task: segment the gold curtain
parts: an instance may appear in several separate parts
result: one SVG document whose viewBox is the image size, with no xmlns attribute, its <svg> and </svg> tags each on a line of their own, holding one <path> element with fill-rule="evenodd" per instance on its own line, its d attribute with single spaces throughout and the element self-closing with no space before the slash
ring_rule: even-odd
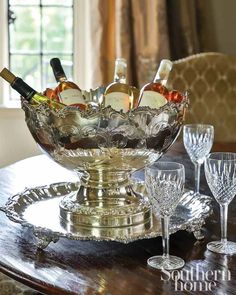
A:
<svg viewBox="0 0 236 295">
<path fill-rule="evenodd" d="M 129 83 L 139 87 L 152 79 L 159 62 L 163 58 L 170 58 L 169 49 L 168 34 L 166 20 L 165 0 L 89 0 L 88 21 L 88 29 L 90 49 L 90 64 L 93 69 L 91 76 L 91 84 L 93 88 L 99 85 L 106 85 L 113 80 L 114 61 L 116 57 L 122 57 L 127 59 L 128 63 L 128 75 Z"/>
<path fill-rule="evenodd" d="M 94 88 L 101 85 L 105 85 L 111 82 L 113 78 L 113 74 L 114 62 L 116 56 L 115 51 L 115 0 L 84 0 L 88 6 L 85 19 L 89 22 L 85 25 L 88 36 L 89 49 L 89 59 L 88 63 L 90 68 L 90 85 Z"/>
<path fill-rule="evenodd" d="M 163 58 L 170 58 L 166 13 L 165 0 L 116 0 L 116 31 L 117 35 L 116 44 L 116 55 L 120 57 L 122 56 L 128 60 L 129 78 L 130 83 L 136 86 L 140 86 L 152 80 L 160 60 Z"/>
<path fill-rule="evenodd" d="M 90 84 L 92 88 L 101 85 L 106 85 L 113 80 L 114 62 L 116 57 L 122 57 L 127 59 L 128 65 L 128 79 L 130 84 L 139 87 L 152 79 L 160 61 L 163 58 L 169 58 L 173 59 L 185 56 L 199 51 L 196 17 L 196 9 L 195 0 L 100 0 L 86 0 L 88 4 L 87 17 L 87 22 L 89 45 L 90 73 Z"/>
<path fill-rule="evenodd" d="M 199 1 L 197 0 L 167 0 L 167 15 L 168 23 L 171 54 L 172 59 L 178 59 L 194 54 L 199 53 L 201 49 L 200 42 L 200 32 Z"/>
</svg>

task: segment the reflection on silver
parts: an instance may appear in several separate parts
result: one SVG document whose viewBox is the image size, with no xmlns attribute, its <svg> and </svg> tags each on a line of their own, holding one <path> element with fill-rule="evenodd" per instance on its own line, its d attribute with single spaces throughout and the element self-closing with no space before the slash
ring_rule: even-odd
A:
<svg viewBox="0 0 236 295">
<path fill-rule="evenodd" d="M 180 104 L 168 103 L 159 109 L 151 109 L 147 107 L 139 107 L 126 113 L 116 111 L 109 107 L 103 108 L 93 103 L 85 112 L 73 107 L 66 107 L 58 112 L 51 110 L 47 105 L 33 106 L 23 99 L 22 106 L 25 112 L 26 122 L 33 137 L 42 149 L 55 161 L 64 167 L 77 172 L 82 183 L 77 191 L 72 194 L 67 195 L 60 201 L 58 213 L 67 227 L 83 225 L 93 227 L 115 227 L 135 225 L 150 222 L 150 208 L 146 201 L 133 191 L 129 177 L 130 173 L 160 158 L 176 139 L 182 126 L 185 110 L 188 105 L 188 99 L 186 94 Z M 98 101 L 101 97 L 104 89 L 100 87 L 84 94 L 87 100 Z"/>
<path fill-rule="evenodd" d="M 115 241 L 126 243 L 141 239 L 151 238 L 161 236 L 161 227 L 159 217 L 155 217 L 133 226 L 117 227 L 89 227 L 74 225 L 64 222 L 59 213 L 59 205 L 63 197 L 71 195 L 78 190 L 79 183 L 58 183 L 46 186 L 28 189 L 21 193 L 11 197 L 2 209 L 6 214 L 9 219 L 24 226 L 32 228 L 35 236 L 39 238 L 39 242 L 38 246 L 44 248 L 52 241 L 56 242 L 61 237 L 78 240 Z M 186 230 L 198 233 L 204 223 L 205 218 L 211 214 L 210 197 L 203 195 L 196 196 L 192 191 L 186 191 L 181 198 L 180 202 L 171 218 L 170 227 L 170 234 L 180 230 Z"/>
</svg>

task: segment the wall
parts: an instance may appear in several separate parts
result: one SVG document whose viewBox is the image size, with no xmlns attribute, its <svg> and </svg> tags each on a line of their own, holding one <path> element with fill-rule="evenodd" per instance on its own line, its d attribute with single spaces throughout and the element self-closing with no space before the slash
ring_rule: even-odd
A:
<svg viewBox="0 0 236 295">
<path fill-rule="evenodd" d="M 12 163 L 16 161 L 21 160 L 28 157 L 36 155 L 41 154 L 41 152 L 34 141 L 30 133 L 24 120 L 24 114 L 23 110 L 19 109 L 6 109 L 0 108 L 0 167 L 2 167 Z"/>
<path fill-rule="evenodd" d="M 236 38 L 234 37 L 235 33 L 234 31 L 235 29 L 235 21 L 236 1 L 234 0 L 228 0 L 224 1 L 220 0 L 214 0 L 213 10 L 214 16 L 214 24 L 216 40 L 216 47 L 217 45 L 219 51 L 232 55 L 236 55 Z"/>
<path fill-rule="evenodd" d="M 235 17 L 236 5 L 236 1 L 234 0 L 197 0 L 201 8 L 200 11 L 200 16 L 201 18 L 199 24 L 201 32 L 202 38 L 201 42 L 204 44 L 204 51 L 214 51 L 221 52 L 226 54 L 236 56 L 236 38 L 234 37 L 235 31 L 234 33 L 236 21 Z"/>
</svg>

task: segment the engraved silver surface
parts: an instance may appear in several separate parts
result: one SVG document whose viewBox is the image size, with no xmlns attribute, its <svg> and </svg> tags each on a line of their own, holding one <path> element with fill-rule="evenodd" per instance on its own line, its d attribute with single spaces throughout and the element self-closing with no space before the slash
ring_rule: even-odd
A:
<svg viewBox="0 0 236 295">
<path fill-rule="evenodd" d="M 158 109 L 152 109 L 148 107 L 140 107 L 127 112 L 117 111 L 109 107 L 103 108 L 94 102 L 87 110 L 82 111 L 74 107 L 66 107 L 58 112 L 51 109 L 46 105 L 33 106 L 26 101 L 22 100 L 22 107 L 25 112 L 26 122 L 33 137 L 46 154 L 62 166 L 74 171 L 78 174 L 81 184 L 77 191 L 64 197 L 60 202 L 58 213 L 68 227 L 79 225 L 95 227 L 118 227 L 145 223 L 151 217 L 150 208 L 141 197 L 134 192 L 131 185 L 129 176 L 131 172 L 142 168 L 146 165 L 159 159 L 173 143 L 179 134 L 183 122 L 185 110 L 188 105 L 187 93 L 181 103 L 175 104 L 170 102 Z M 100 87 L 85 94 L 86 100 L 95 101 L 101 97 L 103 89 Z"/>
<path fill-rule="evenodd" d="M 30 227 L 33 231 L 35 236 L 39 238 L 39 247 L 45 248 L 51 241 L 55 242 L 61 237 L 78 240 L 113 241 L 127 243 L 141 239 L 152 238 L 162 235 L 160 221 L 156 216 L 148 220 L 135 226 L 115 227 L 82 227 L 66 223 L 60 218 L 59 209 L 59 204 L 64 196 L 72 194 L 78 190 L 79 183 L 57 183 L 46 186 L 29 189 L 27 189 L 21 193 L 11 197 L 2 209 L 10 220 L 19 223 L 23 226 Z M 210 204 L 211 200 L 210 196 L 200 195 L 196 196 L 192 191 L 186 191 L 181 198 L 180 202 L 171 218 L 170 225 L 170 234 L 180 230 L 185 230 L 199 234 L 199 232 L 206 219 L 211 213 L 211 208 Z"/>
</svg>

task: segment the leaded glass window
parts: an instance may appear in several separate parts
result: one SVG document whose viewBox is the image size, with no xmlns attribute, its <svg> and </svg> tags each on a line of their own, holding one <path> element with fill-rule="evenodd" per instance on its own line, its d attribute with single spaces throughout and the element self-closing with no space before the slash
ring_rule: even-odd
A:
<svg viewBox="0 0 236 295">
<path fill-rule="evenodd" d="M 54 87 L 56 83 L 49 62 L 52 57 L 59 57 L 65 70 L 69 78 L 73 78 L 73 0 L 8 0 L 8 7 L 9 33 L 9 67 L 12 72 L 23 79 L 27 83 L 38 91 L 41 91 L 47 87 Z M 11 90 L 11 99 L 19 99 L 19 95 L 13 90 Z"/>
</svg>

